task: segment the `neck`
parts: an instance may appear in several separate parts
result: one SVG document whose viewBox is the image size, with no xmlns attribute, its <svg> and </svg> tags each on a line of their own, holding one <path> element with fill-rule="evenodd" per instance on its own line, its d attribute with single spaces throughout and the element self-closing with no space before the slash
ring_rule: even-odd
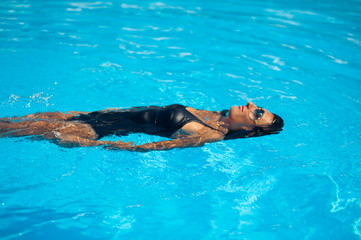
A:
<svg viewBox="0 0 361 240">
<path fill-rule="evenodd" d="M 224 127 L 229 128 L 230 124 L 232 123 L 231 119 L 227 116 L 220 116 L 219 122 L 220 121 L 221 121 L 225 123 L 224 126 Z"/>
<path fill-rule="evenodd" d="M 248 124 L 242 123 L 237 122 L 233 120 L 227 116 L 226 117 L 222 116 L 221 116 L 219 120 L 225 123 L 224 126 L 226 128 L 228 128 L 228 130 L 250 130 L 252 129 Z"/>
</svg>

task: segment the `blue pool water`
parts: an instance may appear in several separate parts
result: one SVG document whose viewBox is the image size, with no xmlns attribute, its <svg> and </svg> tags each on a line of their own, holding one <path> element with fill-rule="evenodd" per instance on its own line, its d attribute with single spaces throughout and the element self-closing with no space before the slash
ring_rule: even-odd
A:
<svg viewBox="0 0 361 240">
<path fill-rule="evenodd" d="M 169 0 L 155 1 L 111 0 L 105 1 L 1 0 L 0 7 L 0 117 L 48 111 L 91 111 L 108 108 L 179 103 L 199 109 L 220 110 L 252 101 L 282 116 L 285 122 L 285 129 L 281 134 L 255 138 L 232 140 L 208 144 L 203 147 L 143 153 L 104 150 L 100 148 L 62 148 L 47 141 L 34 141 L 28 138 L 0 138 L 0 239 L 259 239 L 361 239 L 361 134 L 361 0 L 292 1 L 206 0 L 185 1 Z M 163 139 L 144 135 L 131 135 L 124 139 L 139 143 Z"/>
</svg>

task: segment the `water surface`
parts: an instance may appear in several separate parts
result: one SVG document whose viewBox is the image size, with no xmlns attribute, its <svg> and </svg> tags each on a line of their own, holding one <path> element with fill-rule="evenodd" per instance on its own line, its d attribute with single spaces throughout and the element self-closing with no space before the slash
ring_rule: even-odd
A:
<svg viewBox="0 0 361 240">
<path fill-rule="evenodd" d="M 82 148 L 66 149 L 45 141 L 37 141 L 27 138 L 0 138 L 0 239 L 11 239 L 195 239 L 361 239 L 361 179 L 360 174 L 361 82 L 361 4 L 359 0 L 342 2 L 334 0 L 320 2 L 308 1 L 172 1 L 78 1 L 2 0 L 0 6 L 0 117 L 50 111 L 91 111 L 108 108 L 179 103 L 199 109 L 220 110 L 252 101 L 282 116 L 286 125 L 282 134 L 255 138 L 232 140 L 209 144 L 204 147 L 140 153 L 121 151 L 107 151 L 100 148 Z M 134 133 L 125 139 L 140 143 L 162 139 Z"/>
</svg>

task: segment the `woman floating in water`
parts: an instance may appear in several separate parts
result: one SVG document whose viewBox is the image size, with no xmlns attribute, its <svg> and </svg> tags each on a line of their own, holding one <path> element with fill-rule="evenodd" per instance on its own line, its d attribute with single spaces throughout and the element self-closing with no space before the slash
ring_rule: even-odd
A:
<svg viewBox="0 0 361 240">
<path fill-rule="evenodd" d="M 112 149 L 124 149 L 134 151 L 165 150 L 175 148 L 192 147 L 202 145 L 209 142 L 238 138 L 259 136 L 277 133 L 282 130 L 283 120 L 277 115 L 272 113 L 250 102 L 244 106 L 234 106 L 228 111 L 216 112 L 191 108 L 176 104 L 163 107 L 152 106 L 148 107 L 137 107 L 126 109 L 107 110 L 92 112 L 73 112 L 65 113 L 55 112 L 37 113 L 17 118 L 0 118 L 0 137 L 15 137 L 32 135 L 55 141 L 59 145 L 67 147 L 86 146 L 102 146 Z M 100 140 L 106 136 L 111 135 L 124 136 L 130 133 L 143 133 L 171 138 L 173 140 L 154 142 L 138 145 L 129 142 Z"/>
</svg>

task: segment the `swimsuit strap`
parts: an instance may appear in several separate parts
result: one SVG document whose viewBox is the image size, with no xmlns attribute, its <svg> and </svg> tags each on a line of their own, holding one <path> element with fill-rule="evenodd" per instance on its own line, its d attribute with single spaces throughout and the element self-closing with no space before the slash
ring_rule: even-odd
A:
<svg viewBox="0 0 361 240">
<path fill-rule="evenodd" d="M 197 122 L 209 128 L 223 133 L 223 132 L 205 123 L 193 114 L 187 110 L 185 106 L 177 104 L 161 107 L 154 106 L 144 107 L 137 107 L 129 109 L 121 109 L 114 111 L 101 111 L 93 112 L 72 117 L 67 121 L 72 121 L 76 120 L 91 125 L 94 130 L 97 134 L 99 139 L 108 135 L 115 134 L 121 136 L 126 135 L 129 133 L 140 132 L 148 134 L 169 137 L 174 133 L 180 129 L 186 124 L 190 122 Z"/>
<path fill-rule="evenodd" d="M 183 122 L 183 126 L 188 123 L 191 122 L 197 122 L 207 127 L 212 129 L 223 133 L 224 134 L 221 130 L 215 128 L 207 124 L 202 121 L 197 117 L 193 114 L 187 110 L 185 106 L 177 104 L 176 104 L 168 106 L 169 107 L 174 107 L 172 106 L 179 108 L 177 107 L 184 109 L 184 115 L 185 118 Z"/>
</svg>

